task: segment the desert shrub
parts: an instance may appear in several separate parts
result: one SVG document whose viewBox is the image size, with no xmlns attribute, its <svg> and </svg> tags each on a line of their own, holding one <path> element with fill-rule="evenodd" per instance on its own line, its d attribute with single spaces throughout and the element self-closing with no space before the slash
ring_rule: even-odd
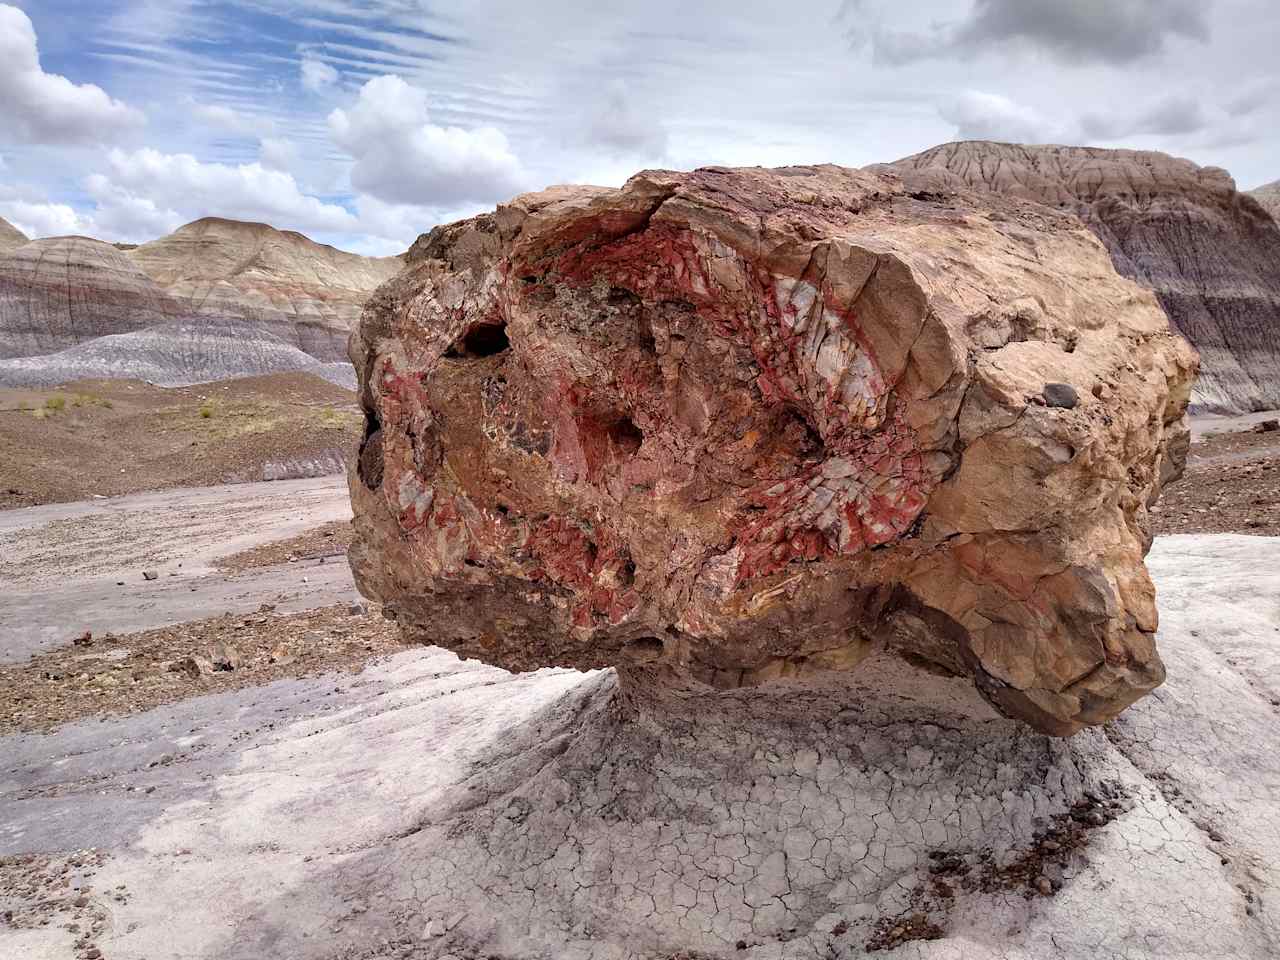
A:
<svg viewBox="0 0 1280 960">
<path fill-rule="evenodd" d="M 65 409 L 67 402 L 67 398 L 61 394 L 56 394 L 46 399 L 43 407 L 48 411 L 56 413 Z"/>
</svg>

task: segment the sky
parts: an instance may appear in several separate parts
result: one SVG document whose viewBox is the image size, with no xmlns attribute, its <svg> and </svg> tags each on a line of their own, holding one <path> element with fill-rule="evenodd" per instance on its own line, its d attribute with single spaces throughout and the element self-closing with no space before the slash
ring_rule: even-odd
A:
<svg viewBox="0 0 1280 960">
<path fill-rule="evenodd" d="M 851 166 L 888 161 L 958 138 L 1157 149 L 1230 170 L 1243 190 L 1280 178 L 1280 2 L 1257 0 L 576 0 L 0 0 L 0 214 L 33 237 L 78 233 L 115 241 L 144 242 L 207 214 L 261 221 L 363 254 L 396 254 L 433 225 L 475 214 L 521 192 L 568 181 L 616 185 L 641 168 L 834 162 Z"/>
</svg>

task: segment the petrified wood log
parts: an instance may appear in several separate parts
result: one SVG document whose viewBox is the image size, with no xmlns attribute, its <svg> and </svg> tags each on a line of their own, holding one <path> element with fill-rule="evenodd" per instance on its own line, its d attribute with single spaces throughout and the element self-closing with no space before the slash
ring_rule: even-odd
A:
<svg viewBox="0 0 1280 960">
<path fill-rule="evenodd" d="M 617 667 L 629 697 L 680 690 L 693 695 L 854 668 L 873 651 L 890 649 L 924 670 L 968 676 L 1000 711 L 1059 736 L 1108 719 L 1161 682 L 1153 588 L 1144 566 L 1148 506 L 1180 468 L 1187 441 L 1184 413 L 1197 360 L 1150 294 L 1116 274 L 1102 245 L 1075 219 L 1031 203 L 989 196 L 908 194 L 894 176 L 827 167 L 640 173 L 619 190 L 572 186 L 521 197 L 491 214 L 435 230 L 415 244 L 409 268 L 373 297 L 351 342 L 368 428 L 351 480 L 358 535 L 351 556 L 358 583 L 415 637 L 511 669 Z"/>
</svg>

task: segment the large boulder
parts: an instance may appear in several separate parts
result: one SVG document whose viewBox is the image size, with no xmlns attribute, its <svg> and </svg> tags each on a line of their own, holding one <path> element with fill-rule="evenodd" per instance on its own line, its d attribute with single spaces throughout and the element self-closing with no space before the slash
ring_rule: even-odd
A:
<svg viewBox="0 0 1280 960">
<path fill-rule="evenodd" d="M 1190 340 L 1203 358 L 1202 372 L 1192 399 L 1193 409 L 1229 413 L 1280 408 L 1280 226 L 1264 209 L 1267 198 L 1239 193 L 1231 176 L 1222 168 L 1202 166 L 1158 152 L 969 141 L 942 145 L 887 166 L 910 180 L 914 190 L 939 191 L 963 188 L 993 191 L 1008 196 L 1030 199 L 1074 213 L 1107 245 L 1116 270 L 1156 293 L 1174 326 Z"/>
<path fill-rule="evenodd" d="M 1188 442 L 1184 414 L 1197 361 L 1149 292 L 1115 274 L 1104 247 L 1075 219 L 1033 203 L 954 192 L 945 197 L 907 193 L 898 177 L 827 167 L 640 173 L 619 190 L 568 186 L 518 198 L 491 215 L 436 230 L 411 250 L 409 268 L 372 297 L 351 346 L 367 417 L 366 437 L 350 479 L 358 534 L 350 556 L 357 580 L 413 636 L 516 671 L 549 665 L 619 668 L 624 708 L 781 680 L 827 682 L 884 649 L 927 671 L 969 677 L 997 709 L 1054 735 L 1107 720 L 1162 681 L 1153 587 L 1144 567 L 1149 505 L 1179 468 Z"/>
</svg>

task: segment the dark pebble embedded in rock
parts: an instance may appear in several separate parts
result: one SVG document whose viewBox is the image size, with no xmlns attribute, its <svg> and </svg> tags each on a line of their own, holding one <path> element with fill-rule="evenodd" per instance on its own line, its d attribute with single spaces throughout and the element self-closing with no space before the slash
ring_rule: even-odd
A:
<svg viewBox="0 0 1280 960">
<path fill-rule="evenodd" d="M 1077 391 L 1070 384 L 1060 383 L 1047 383 L 1042 391 L 1046 406 L 1073 409 L 1078 405 L 1079 399 Z"/>
</svg>

